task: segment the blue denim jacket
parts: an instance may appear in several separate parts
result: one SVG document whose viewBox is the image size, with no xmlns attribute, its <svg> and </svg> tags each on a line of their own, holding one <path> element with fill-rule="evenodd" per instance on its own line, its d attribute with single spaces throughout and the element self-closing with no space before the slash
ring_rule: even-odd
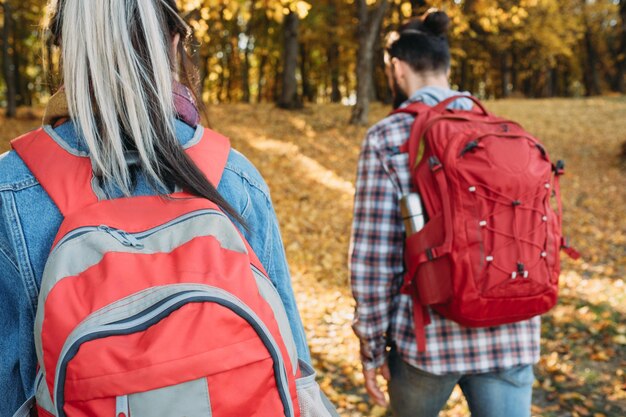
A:
<svg viewBox="0 0 626 417">
<path fill-rule="evenodd" d="M 60 212 L 16 153 L 8 152 L 0 157 L 0 417 L 10 417 L 33 392 L 36 364 L 33 336 L 34 319 L 39 286 L 48 254 L 62 219 Z M 302 324 L 296 305 L 283 245 L 268 188 L 260 174 L 242 154 L 232 149 L 218 190 L 222 195 L 244 219 L 250 230 L 241 230 L 264 266 L 281 297 L 288 315 L 300 358 L 310 363 L 310 358 Z M 55 132 L 74 149 L 86 151 L 86 147 L 76 134 L 71 123 L 66 123 L 55 128 Z M 177 120 L 176 127 L 178 139 L 184 144 L 194 137 L 195 129 Z M 139 181 L 135 194 L 153 194 L 144 181 Z"/>
</svg>

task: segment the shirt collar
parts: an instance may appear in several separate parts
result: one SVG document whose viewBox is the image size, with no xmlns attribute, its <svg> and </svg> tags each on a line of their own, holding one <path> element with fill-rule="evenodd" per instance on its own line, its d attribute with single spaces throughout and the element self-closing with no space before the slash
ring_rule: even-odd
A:
<svg viewBox="0 0 626 417">
<path fill-rule="evenodd" d="M 406 101 L 399 108 L 404 108 L 415 102 L 422 102 L 427 105 L 433 106 L 450 97 L 457 95 L 470 95 L 468 91 L 462 92 L 448 88 L 432 86 L 428 86 L 418 90 Z M 467 110 L 471 109 L 473 105 L 471 101 L 467 100 L 459 100 L 453 104 L 453 107 L 458 109 Z"/>
</svg>

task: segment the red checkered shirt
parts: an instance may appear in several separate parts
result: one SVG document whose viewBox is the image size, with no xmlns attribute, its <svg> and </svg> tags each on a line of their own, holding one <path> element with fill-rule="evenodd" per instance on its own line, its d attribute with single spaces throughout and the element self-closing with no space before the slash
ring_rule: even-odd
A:
<svg viewBox="0 0 626 417">
<path fill-rule="evenodd" d="M 414 332 L 411 297 L 400 293 L 403 277 L 404 228 L 398 202 L 400 196 L 411 189 L 407 154 L 399 152 L 399 147 L 408 140 L 413 117 L 406 114 L 396 114 L 386 118 L 371 128 L 367 134 L 361 152 L 358 165 L 350 263 L 351 285 L 356 304 L 353 328 L 361 343 L 361 357 L 364 367 L 371 369 L 381 366 L 385 360 L 387 346 L 394 342 L 403 359 L 413 366 L 434 374 L 491 372 L 516 366 L 536 363 L 539 358 L 540 336 L 540 317 L 502 326 L 483 328 L 466 328 L 431 311 L 431 324 L 426 327 L 426 352 L 418 352 Z M 422 101 L 428 105 L 433 105 L 446 98 L 457 93 L 451 90 L 429 87 L 419 91 L 407 102 Z"/>
</svg>

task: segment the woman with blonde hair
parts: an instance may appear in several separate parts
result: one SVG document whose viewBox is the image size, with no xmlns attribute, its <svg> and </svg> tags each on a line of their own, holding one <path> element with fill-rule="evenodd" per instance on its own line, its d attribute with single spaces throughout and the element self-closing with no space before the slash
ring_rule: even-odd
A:
<svg viewBox="0 0 626 417">
<path fill-rule="evenodd" d="M 114 410 L 117 416 L 168 415 L 174 410 L 191 415 L 209 415 L 214 406 L 221 410 L 220 415 L 253 415 L 237 407 L 257 407 L 256 415 L 300 415 L 295 401 L 303 402 L 298 381 L 298 396 L 291 377 L 308 370 L 309 353 L 295 301 L 279 229 L 267 186 L 259 173 L 244 156 L 230 148 L 226 139 L 202 126 L 192 91 L 196 72 L 184 48 L 192 32 L 179 15 L 176 0 L 50 0 L 47 30 L 61 50 L 63 86 L 49 101 L 43 127 L 13 142 L 14 150 L 0 157 L 0 410 L 0 416 L 27 415 L 32 403 L 21 404 L 36 393 L 39 415 L 96 415 L 96 410 Z M 273 375 L 267 382 L 277 394 L 267 394 L 254 405 L 254 396 L 264 389 L 255 379 L 236 376 L 225 379 L 227 365 L 253 352 L 259 352 L 246 360 Z M 143 373 L 130 392 L 123 391 L 124 380 L 109 381 L 109 374 L 135 375 L 127 368 L 145 362 L 154 365 L 175 362 L 179 365 L 168 368 L 168 384 L 156 383 L 161 374 Z M 222 338 L 223 346 L 203 355 L 220 350 L 225 360 L 203 361 L 186 366 L 187 350 Z M 171 266 L 184 277 L 147 278 L 139 293 L 123 292 L 143 280 L 130 274 L 152 266 L 155 277 Z M 230 275 L 242 259 L 249 259 L 245 277 L 235 283 L 215 277 L 215 268 Z M 96 320 L 100 330 L 69 342 L 73 333 L 61 344 L 55 339 L 70 332 L 69 321 L 75 332 Z M 108 376 L 92 389 L 72 388 L 79 381 L 88 380 L 108 365 Z M 217 325 L 241 324 L 227 337 L 200 320 L 215 320 L 220 313 L 226 315 Z M 179 372 L 203 377 L 184 385 Z M 128 325 L 139 320 L 142 324 L 139 335 L 131 334 Z M 238 302 L 249 299 L 259 307 L 253 313 Z M 95 345 L 106 354 L 83 359 Z M 95 270 L 101 273 L 94 282 L 68 290 L 68 286 L 94 279 Z M 104 226 L 102 219 L 113 219 L 127 228 Z M 224 212 L 233 223 L 217 219 L 208 213 Z M 185 300 L 174 310 L 164 308 L 177 299 Z M 126 279 L 111 273 L 116 267 L 128 274 Z M 207 305 L 209 297 L 229 313 Z M 232 394 L 221 399 L 219 391 L 229 388 Z M 186 249 L 189 254 L 172 261 L 174 255 Z M 180 337 L 154 337 L 157 331 Z M 235 296 L 226 295 L 221 286 L 231 288 Z M 103 322 L 115 310 L 117 319 Z M 166 218 L 171 211 L 186 215 Z M 140 321 L 148 315 L 159 322 Z M 80 370 L 81 363 L 88 363 L 90 370 Z M 199 370 L 211 361 L 212 370 Z M 141 294 L 144 305 L 135 303 Z M 170 292 L 160 299 L 164 287 Z M 196 253 L 187 248 L 197 244 Z M 269 287 L 262 276 L 270 277 Z"/>
</svg>

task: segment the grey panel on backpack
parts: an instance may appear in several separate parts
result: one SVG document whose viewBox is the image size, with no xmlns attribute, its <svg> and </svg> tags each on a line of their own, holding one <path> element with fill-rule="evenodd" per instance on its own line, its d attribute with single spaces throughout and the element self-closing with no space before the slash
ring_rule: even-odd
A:
<svg viewBox="0 0 626 417">
<path fill-rule="evenodd" d="M 133 394 L 128 396 L 130 416 L 135 417 L 211 417 L 212 415 L 207 379 L 204 378 L 184 383 L 143 393 Z"/>
<path fill-rule="evenodd" d="M 35 341 L 36 351 L 39 363 L 43 363 L 43 350 L 41 340 L 41 334 L 47 296 L 57 282 L 64 278 L 78 275 L 93 266 L 99 263 L 107 252 L 122 252 L 148 254 L 161 253 L 167 253 L 197 237 L 204 236 L 214 236 L 223 248 L 246 254 L 247 249 L 241 236 L 230 220 L 223 214 L 216 212 L 190 219 L 183 224 L 164 228 L 142 240 L 144 245 L 143 249 L 137 249 L 126 247 L 104 232 L 85 234 L 65 245 L 60 249 L 55 248 L 48 259 L 44 272 L 41 285 L 35 322 Z"/>
<path fill-rule="evenodd" d="M 279 327 L 279 331 L 288 351 L 290 359 L 293 375 L 296 375 L 298 368 L 298 354 L 290 324 L 283 304 L 279 294 L 269 279 L 265 276 L 252 265 L 252 270 L 254 275 L 261 295 L 273 310 L 275 318 Z"/>
<path fill-rule="evenodd" d="M 36 397 L 37 405 L 52 415 L 55 415 L 55 408 L 51 398 L 51 396 L 42 371 L 40 369 L 36 380 L 40 381 L 36 388 Z"/>
</svg>

